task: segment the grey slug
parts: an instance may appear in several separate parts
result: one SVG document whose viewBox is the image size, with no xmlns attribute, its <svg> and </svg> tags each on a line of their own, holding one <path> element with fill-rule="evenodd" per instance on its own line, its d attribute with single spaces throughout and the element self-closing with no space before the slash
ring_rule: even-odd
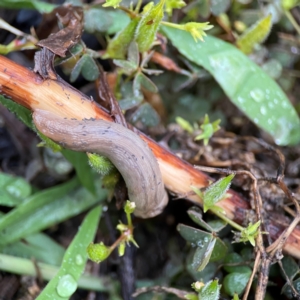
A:
<svg viewBox="0 0 300 300">
<path fill-rule="evenodd" d="M 103 120 L 90 119 L 81 121 L 77 120 L 61 118 L 52 113 L 42 110 L 36 110 L 33 114 L 33 120 L 38 130 L 45 135 L 64 147 L 77 151 L 96 153 L 108 157 L 116 167 L 124 178 L 128 190 L 129 200 L 136 203 L 135 215 L 142 218 L 150 218 L 159 215 L 168 202 L 168 196 L 164 188 L 162 177 L 157 160 L 149 147 L 138 135 L 121 125 Z"/>
</svg>

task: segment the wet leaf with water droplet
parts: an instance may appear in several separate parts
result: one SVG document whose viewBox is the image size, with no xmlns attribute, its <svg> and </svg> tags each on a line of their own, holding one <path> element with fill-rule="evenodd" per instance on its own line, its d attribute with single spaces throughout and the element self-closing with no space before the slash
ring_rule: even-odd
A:
<svg viewBox="0 0 300 300">
<path fill-rule="evenodd" d="M 31 188 L 30 184 L 26 182 L 23 178 L 11 176 L 12 175 L 5 174 L 0 172 L 0 204 L 4 206 L 12 207 L 17 205 L 23 202 L 23 200 L 31 194 Z"/>
<path fill-rule="evenodd" d="M 72 295 L 77 290 L 77 282 L 85 268 L 87 257 L 87 253 L 86 251 L 87 247 L 93 240 L 95 235 L 101 213 L 101 207 L 99 206 L 89 212 L 82 223 L 75 237 L 66 251 L 63 260 L 63 262 L 60 269 L 53 279 L 48 284 L 37 298 L 37 300 L 64 300 Z"/>
<path fill-rule="evenodd" d="M 238 49 L 231 45 L 223 41 L 211 36 L 207 36 L 204 43 L 195 43 L 192 37 L 186 32 L 173 28 L 162 26 L 163 31 L 172 42 L 179 52 L 193 62 L 203 67 L 210 72 L 233 103 L 261 128 L 270 134 L 278 145 L 290 145 L 300 143 L 300 120 L 293 106 L 285 94 L 275 81 L 271 78 L 258 66 L 253 62 Z M 260 111 L 263 105 L 265 110 Z"/>
<path fill-rule="evenodd" d="M 202 216 L 202 212 L 196 207 L 192 207 L 192 208 L 187 211 L 189 212 L 187 212 L 189 216 L 195 223 L 199 225 L 203 228 L 211 232 L 214 230 L 203 220 Z"/>
<path fill-rule="evenodd" d="M 189 242 L 195 247 L 197 247 L 193 260 L 192 264 L 192 268 L 198 271 L 202 271 L 208 263 L 212 254 L 216 240 L 216 238 L 211 234 L 198 229 L 194 228 L 181 224 L 177 225 L 177 229 L 182 237 Z"/>
<path fill-rule="evenodd" d="M 76 291 L 77 287 L 77 281 L 69 274 L 63 275 L 60 279 L 56 288 L 58 295 L 64 298 L 69 297 Z"/>
</svg>

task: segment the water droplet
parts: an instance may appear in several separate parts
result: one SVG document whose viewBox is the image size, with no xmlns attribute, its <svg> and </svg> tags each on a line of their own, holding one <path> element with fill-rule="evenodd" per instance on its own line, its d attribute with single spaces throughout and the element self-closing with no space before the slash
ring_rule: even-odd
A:
<svg viewBox="0 0 300 300">
<path fill-rule="evenodd" d="M 270 90 L 268 89 L 266 89 L 266 93 L 269 94 L 270 92 Z"/>
<path fill-rule="evenodd" d="M 63 275 L 60 279 L 56 288 L 58 295 L 62 297 L 69 297 L 76 291 L 77 287 L 77 283 L 75 279 L 69 274 Z"/>
<path fill-rule="evenodd" d="M 258 123 L 258 119 L 256 118 L 254 118 L 254 122 L 257 124 Z"/>
<path fill-rule="evenodd" d="M 268 107 L 271 109 L 273 109 L 275 105 L 273 104 L 275 103 L 269 102 L 268 103 Z"/>
<path fill-rule="evenodd" d="M 204 241 L 206 244 L 209 240 L 208 237 L 204 237 Z"/>
<path fill-rule="evenodd" d="M 275 98 L 274 101 L 275 104 L 278 104 L 279 103 L 278 99 Z"/>
<path fill-rule="evenodd" d="M 204 246 L 202 241 L 198 241 L 197 244 L 198 247 L 203 248 Z"/>
<path fill-rule="evenodd" d="M 77 254 L 75 258 L 75 263 L 79 266 L 83 264 L 84 262 L 83 257 L 79 254 Z"/>
<path fill-rule="evenodd" d="M 264 92 L 260 89 L 255 89 L 250 92 L 250 96 L 252 97 L 254 101 L 259 102 L 263 101 L 264 99 Z"/>
<path fill-rule="evenodd" d="M 13 185 L 8 185 L 7 187 L 6 185 L 6 190 L 12 195 L 18 198 L 21 196 L 21 191 L 18 189 Z"/>
<path fill-rule="evenodd" d="M 267 114 L 267 110 L 265 106 L 262 106 L 260 109 L 260 111 L 262 115 L 266 115 Z"/>
<path fill-rule="evenodd" d="M 272 119 L 268 119 L 268 124 L 270 124 L 270 126 L 273 122 L 273 120 Z"/>
<path fill-rule="evenodd" d="M 290 135 L 290 129 L 292 124 L 285 118 L 283 116 L 282 118 L 276 119 L 277 126 L 274 135 L 276 136 L 275 140 L 276 144 L 281 145 L 285 145 L 288 143 Z"/>
<path fill-rule="evenodd" d="M 191 243 L 191 245 L 193 248 L 197 246 L 196 245 L 195 243 Z"/>
<path fill-rule="evenodd" d="M 245 99 L 240 96 L 237 98 L 237 99 L 239 103 L 244 103 L 245 101 Z"/>
</svg>

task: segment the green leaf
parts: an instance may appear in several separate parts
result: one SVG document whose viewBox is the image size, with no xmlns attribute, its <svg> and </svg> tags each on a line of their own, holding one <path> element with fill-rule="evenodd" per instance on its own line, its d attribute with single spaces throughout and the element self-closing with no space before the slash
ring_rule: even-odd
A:
<svg viewBox="0 0 300 300">
<path fill-rule="evenodd" d="M 247 266 L 241 264 L 241 265 L 230 266 L 230 264 L 234 264 L 243 263 L 244 261 L 244 259 L 238 254 L 234 252 L 227 255 L 224 261 L 224 269 L 229 273 L 247 273 L 251 272 L 251 269 Z"/>
<path fill-rule="evenodd" d="M 211 8 L 210 8 L 213 15 L 218 16 L 221 14 L 225 13 L 230 6 L 231 4 L 231 0 L 211 0 Z"/>
<path fill-rule="evenodd" d="M 294 108 L 278 84 L 272 79 L 238 49 L 229 44 L 211 36 L 207 36 L 204 43 L 196 43 L 191 36 L 187 32 L 164 26 L 163 31 L 182 55 L 198 65 L 203 67 L 210 72 L 223 89 L 232 102 L 252 120 L 256 124 L 261 128 L 270 134 L 278 145 L 290 145 L 300 143 L 300 120 Z"/>
<path fill-rule="evenodd" d="M 284 270 L 287 276 L 292 280 L 299 272 L 299 267 L 295 260 L 290 256 L 284 256 L 282 260 L 281 260 L 283 267 Z"/>
<path fill-rule="evenodd" d="M 158 90 L 155 84 L 147 77 L 142 73 L 139 72 L 136 76 L 134 80 L 139 82 L 134 84 L 138 84 L 142 86 L 149 91 L 153 93 L 157 93 L 158 91 Z"/>
<path fill-rule="evenodd" d="M 37 261 L 44 262 L 49 264 L 58 266 L 61 264 L 65 250 L 65 249 L 45 234 L 40 233 L 36 233 L 28 236 L 19 241 L 0 248 L 1 253 L 20 257 L 32 259 L 33 258 Z"/>
<path fill-rule="evenodd" d="M 215 245 L 212 252 L 210 260 L 210 262 L 214 262 L 218 261 L 222 259 L 227 255 L 228 249 L 227 245 L 218 237 L 216 239 Z"/>
<path fill-rule="evenodd" d="M 192 247 L 197 247 L 193 260 L 192 265 L 193 269 L 199 271 L 203 270 L 209 261 L 216 241 L 216 238 L 212 234 L 202 231 L 198 229 L 181 224 L 177 225 L 177 229 L 182 237 L 186 240 L 191 243 Z"/>
<path fill-rule="evenodd" d="M 143 103 L 131 116 L 131 121 L 134 123 L 141 121 L 144 125 L 149 127 L 158 125 L 160 119 L 158 114 L 157 113 L 149 103 Z"/>
<path fill-rule="evenodd" d="M 271 15 L 269 15 L 260 20 L 248 29 L 242 36 L 237 39 L 236 44 L 242 52 L 246 54 L 250 54 L 253 50 L 254 48 L 257 44 L 261 44 L 268 36 L 271 30 L 272 26 L 272 19 Z"/>
<path fill-rule="evenodd" d="M 119 66 L 117 67 L 123 68 L 124 71 L 128 74 L 130 74 L 138 68 L 138 64 L 137 66 L 136 63 L 131 61 L 115 59 L 113 61 L 115 65 Z"/>
<path fill-rule="evenodd" d="M 18 205 L 23 202 L 25 198 L 29 196 L 31 193 L 31 185 L 21 177 L 14 177 L 14 176 L 3 173 L 0 172 L 0 205 L 11 207 Z"/>
<path fill-rule="evenodd" d="M 20 105 L 13 101 L 8 99 L 1 95 L 0 96 L 0 103 L 4 106 L 11 112 L 15 114 L 26 126 L 32 129 L 34 129 L 30 110 Z"/>
<path fill-rule="evenodd" d="M 164 13 L 163 6 L 164 8 L 165 0 L 160 0 L 160 1 L 157 5 L 153 6 L 147 11 L 143 14 L 141 20 L 140 20 L 136 29 L 135 38 L 136 43 L 137 41 L 138 47 L 140 52 L 144 52 L 150 49 L 156 37 L 156 33 L 160 24 L 161 20 L 163 19 Z"/>
<path fill-rule="evenodd" d="M 7 255 L 3 254 L 0 254 L 0 270 L 1 270 L 15 274 L 24 275 L 28 275 L 34 277 L 41 275 L 41 278 L 48 281 L 54 277 L 58 273 L 58 268 L 55 266 L 43 263 L 35 263 L 31 260 Z M 92 276 L 87 274 L 83 274 L 79 279 L 78 283 L 78 287 L 89 291 L 93 290 L 94 291 L 106 292 L 109 291 L 112 279 L 105 278 L 97 276 Z M 37 275 L 37 267 L 40 273 Z"/>
<path fill-rule="evenodd" d="M 107 10 L 99 8 L 92 8 L 88 9 L 84 9 L 84 27 L 85 31 L 92 34 L 100 32 L 104 32 L 108 30 L 112 24 L 114 22 L 113 21 L 109 14 L 107 14 Z"/>
<path fill-rule="evenodd" d="M 214 280 L 205 284 L 205 285 L 200 291 L 198 295 L 198 299 L 213 300 L 218 300 L 220 295 L 220 293 L 221 285 L 218 284 L 218 280 Z"/>
<path fill-rule="evenodd" d="M 79 228 L 78 232 L 65 253 L 61 267 L 59 271 L 56 275 L 47 285 L 41 293 L 36 299 L 41 300 L 51 299 L 62 300 L 70 297 L 76 290 L 78 285 L 78 281 L 85 268 L 87 258 L 87 254 L 86 250 L 89 244 L 94 238 L 98 225 L 101 212 L 101 207 L 99 206 L 90 211 Z"/>
<path fill-rule="evenodd" d="M 35 194 L 30 197 L 16 208 L 12 210 L 0 219 L 0 245 L 6 245 L 29 235 L 40 231 L 80 213 L 98 203 L 106 198 L 106 191 L 99 187 L 95 196 L 93 195 L 84 188 L 80 186 L 78 179 L 76 178 L 66 183 Z"/>
<path fill-rule="evenodd" d="M 87 55 L 83 55 L 86 57 L 83 65 L 81 71 L 82 75 L 85 79 L 89 81 L 93 81 L 97 79 L 98 78 L 100 73 L 97 65 L 95 62 L 95 61 L 90 55 L 86 54 Z"/>
<path fill-rule="evenodd" d="M 107 34 L 111 35 L 121 31 L 122 30 L 129 24 L 131 20 L 129 16 L 124 12 L 120 10 L 110 10 L 104 9 L 105 13 L 109 15 L 112 19 L 112 23 L 108 29 L 107 32 Z"/>
<path fill-rule="evenodd" d="M 292 289 L 288 286 L 284 285 L 286 286 L 286 289 L 284 291 L 284 295 L 287 296 L 288 299 L 294 299 L 294 297 Z M 293 280 L 293 285 L 295 289 L 299 294 L 300 292 L 300 278 L 299 278 L 294 281 Z"/>
<path fill-rule="evenodd" d="M 127 26 L 114 37 L 109 43 L 106 51 L 102 58 L 104 58 L 125 59 L 128 48 L 134 37 L 135 31 L 138 24 L 139 20 L 138 18 L 133 18 Z"/>
<path fill-rule="evenodd" d="M 116 9 L 118 7 L 122 0 L 106 0 L 106 1 L 103 5 L 103 7 L 112 7 Z"/>
<path fill-rule="evenodd" d="M 226 275 L 223 282 L 223 286 L 226 293 L 231 296 L 234 296 L 235 293 L 239 295 L 243 292 L 248 282 L 251 275 L 251 269 L 249 272 L 241 273 L 233 273 Z"/>
<path fill-rule="evenodd" d="M 71 73 L 70 77 L 70 81 L 72 82 L 76 81 L 81 72 L 84 78 L 89 81 L 93 81 L 97 79 L 99 75 L 99 70 L 93 58 L 88 54 L 84 54 L 78 61 L 74 67 Z"/>
<path fill-rule="evenodd" d="M 218 202 L 225 198 L 226 193 L 230 186 L 232 180 L 235 174 L 231 174 L 227 176 L 210 185 L 205 191 L 203 194 L 203 208 L 204 212 L 206 212 L 211 208 Z"/>
<path fill-rule="evenodd" d="M 38 144 L 38 147 L 42 147 L 41 146 L 50 148 L 53 152 L 61 152 L 63 148 L 58 144 L 43 134 L 41 132 L 37 131 L 38 136 L 39 136 L 42 141 L 42 142 Z"/>
<path fill-rule="evenodd" d="M 214 232 L 218 232 L 225 228 L 227 226 L 227 222 L 223 221 L 225 220 L 218 219 L 217 220 L 213 220 L 206 223 L 212 228 L 212 229 Z"/>
<path fill-rule="evenodd" d="M 57 7 L 57 5 L 52 4 L 44 2 L 45 1 L 31 0 L 1 0 L 0 3 L 0 7 L 15 9 L 35 9 L 37 10 L 41 13 L 49 13 Z"/>
<path fill-rule="evenodd" d="M 190 133 L 190 134 L 193 133 L 194 129 L 192 125 L 186 120 L 183 118 L 178 116 L 177 118 L 176 116 L 176 120 L 175 118 L 177 124 L 183 129 Z"/>
<path fill-rule="evenodd" d="M 82 185 L 89 191 L 93 194 L 95 195 L 96 189 L 94 179 L 95 177 L 92 169 L 89 165 L 88 156 L 84 153 L 73 151 L 66 149 L 62 149 L 62 153 L 67 160 L 73 165 L 76 171 L 76 173 Z"/>
</svg>

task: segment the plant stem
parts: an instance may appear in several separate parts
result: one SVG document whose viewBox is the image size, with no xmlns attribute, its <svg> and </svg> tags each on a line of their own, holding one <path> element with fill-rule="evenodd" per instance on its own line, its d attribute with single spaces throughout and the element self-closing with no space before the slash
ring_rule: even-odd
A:
<svg viewBox="0 0 300 300">
<path fill-rule="evenodd" d="M 20 275 L 38 276 L 34 262 L 28 259 L 2 254 L 0 254 L 0 270 Z M 78 283 L 78 287 L 84 289 L 88 290 L 101 291 L 108 291 L 111 284 L 111 279 L 100 277 L 102 278 L 89 275 L 82 275 L 79 279 Z M 59 270 L 59 267 L 43 263 L 36 263 L 36 265 L 39 270 L 41 275 L 44 280 L 49 281 L 54 277 Z"/>
<path fill-rule="evenodd" d="M 136 7 L 134 11 L 134 12 L 138 14 L 140 10 L 143 0 L 138 0 Z"/>
<path fill-rule="evenodd" d="M 174 28 L 182 30 L 184 30 L 183 25 L 173 23 L 164 21 L 159 22 L 163 25 Z"/>
<path fill-rule="evenodd" d="M 285 10 L 285 14 L 286 16 L 289 20 L 297 32 L 299 36 L 300 34 L 300 27 L 289 10 Z"/>
<path fill-rule="evenodd" d="M 221 212 L 213 207 L 209 209 L 211 210 L 209 211 L 211 211 L 217 216 L 221 219 L 228 223 L 231 226 L 237 230 L 241 232 L 244 230 L 245 230 L 245 228 L 241 226 L 232 220 L 227 217 Z"/>
</svg>

